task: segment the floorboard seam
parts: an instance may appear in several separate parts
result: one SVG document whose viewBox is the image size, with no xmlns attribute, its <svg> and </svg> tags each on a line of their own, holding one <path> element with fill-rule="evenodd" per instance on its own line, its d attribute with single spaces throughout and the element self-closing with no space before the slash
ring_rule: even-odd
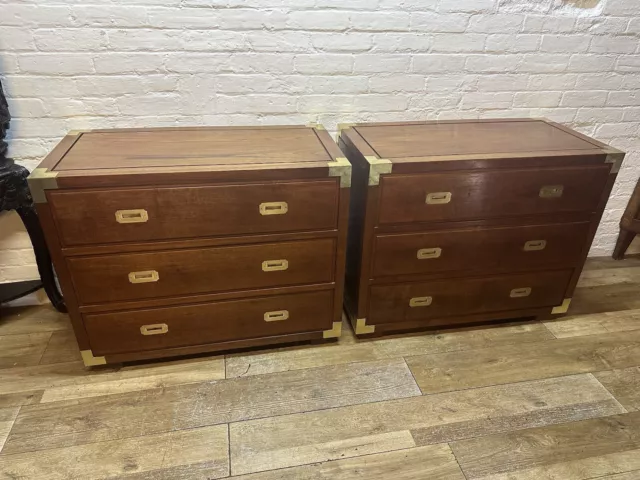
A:
<svg viewBox="0 0 640 480">
<path fill-rule="evenodd" d="M 463 468 L 454 451 L 452 444 L 454 442 L 448 442 L 447 445 L 448 445 L 455 460 L 458 465 L 463 476 L 466 480 L 468 480 L 468 478 Z"/>
<path fill-rule="evenodd" d="M 609 394 L 624 411 L 624 413 L 632 413 L 628 411 L 628 410 L 612 392 L 592 373 L 587 374 L 590 375 L 596 382 L 602 386 L 605 391 Z M 610 370 L 604 370 L 607 371 L 612 371 Z"/>
<path fill-rule="evenodd" d="M 501 386 L 514 385 L 524 383 L 548 380 L 557 378 L 561 378 L 577 376 L 582 375 L 587 375 L 599 372 L 604 370 L 594 370 L 594 371 L 570 373 L 563 375 L 544 377 L 527 379 L 521 380 L 505 383 L 496 383 L 472 387 L 461 388 L 453 390 L 439 391 L 431 393 L 424 393 L 423 396 L 428 396 L 442 394 L 447 393 L 451 393 L 460 392 L 492 387 Z M 609 369 L 605 369 L 605 371 Z"/>
<path fill-rule="evenodd" d="M 407 451 L 428 446 L 426 445 L 415 445 L 411 447 L 389 450 L 388 450 L 341 458 L 337 458 L 323 461 L 315 461 L 277 468 L 248 472 L 237 475 L 232 475 L 228 478 L 235 478 L 246 475 L 255 475 L 268 472 L 274 472 L 313 465 L 318 465 L 342 461 L 351 459 L 367 457 L 377 455 L 394 452 Z M 438 444 L 432 444 L 435 445 L 443 445 L 443 443 Z"/>
<path fill-rule="evenodd" d="M 52 331 L 47 341 L 47 343 L 38 361 L 37 365 L 41 365 L 43 363 L 41 363 L 49 347 L 53 336 L 53 332 Z M 63 362 L 58 362 L 61 363 L 65 363 Z"/>
<path fill-rule="evenodd" d="M 227 431 L 228 447 L 227 451 L 228 465 L 228 476 L 230 477 L 232 476 L 231 465 L 231 448 L 230 429 L 230 425 L 226 423 Z"/>
<path fill-rule="evenodd" d="M 401 357 L 409 372 L 416 386 L 421 393 L 422 396 L 424 396 L 424 393 L 418 383 L 412 371 L 405 358 L 403 357 Z"/>
<path fill-rule="evenodd" d="M 558 340 L 559 338 L 554 333 L 546 324 L 547 322 L 542 321 L 538 322 L 544 327 L 546 331 L 547 331 L 552 335 L 553 339 Z"/>
</svg>

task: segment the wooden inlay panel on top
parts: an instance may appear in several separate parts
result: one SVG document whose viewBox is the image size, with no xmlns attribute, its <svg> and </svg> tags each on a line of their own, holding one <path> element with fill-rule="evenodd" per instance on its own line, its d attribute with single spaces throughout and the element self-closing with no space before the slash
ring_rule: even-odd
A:
<svg viewBox="0 0 640 480">
<path fill-rule="evenodd" d="M 358 126 L 354 128 L 361 134 L 380 157 L 390 159 L 394 158 L 424 156 L 510 153 L 563 150 L 602 150 L 599 146 L 582 139 L 543 121 L 488 121 L 481 122 L 441 123 Z"/>
<path fill-rule="evenodd" d="M 55 170 L 148 167 L 200 165 L 233 165 L 257 163 L 288 163 L 333 161 L 312 129 L 302 128 L 260 129 L 245 128 L 247 129 L 195 129 L 97 132 L 84 133 L 56 166 Z"/>
</svg>

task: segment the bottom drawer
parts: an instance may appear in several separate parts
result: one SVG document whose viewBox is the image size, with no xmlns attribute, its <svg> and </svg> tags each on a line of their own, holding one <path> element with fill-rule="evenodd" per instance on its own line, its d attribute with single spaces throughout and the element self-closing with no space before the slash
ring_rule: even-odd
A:
<svg viewBox="0 0 640 480">
<path fill-rule="evenodd" d="M 414 321 L 484 313 L 558 306 L 562 303 L 573 270 L 556 271 L 520 274 L 481 278 L 461 278 L 406 284 L 372 286 L 367 323 L 373 324 Z"/>
<path fill-rule="evenodd" d="M 94 355 L 101 355 L 152 350 L 289 334 L 327 330 L 332 326 L 333 290 L 318 292 L 275 296 L 182 306 L 86 315 L 84 321 Z"/>
</svg>

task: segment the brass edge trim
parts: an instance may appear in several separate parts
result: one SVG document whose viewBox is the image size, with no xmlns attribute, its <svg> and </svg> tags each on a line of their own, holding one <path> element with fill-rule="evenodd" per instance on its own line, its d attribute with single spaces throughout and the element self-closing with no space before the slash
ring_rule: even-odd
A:
<svg viewBox="0 0 640 480">
<path fill-rule="evenodd" d="M 611 173 L 618 173 L 620 169 L 625 156 L 625 152 L 617 152 L 613 153 L 608 153 L 605 160 L 605 163 L 612 164 Z"/>
<path fill-rule="evenodd" d="M 380 175 L 392 173 L 392 167 L 393 165 L 391 161 L 387 159 L 380 159 L 376 157 L 372 156 L 364 156 L 365 160 L 368 162 L 370 167 L 369 172 L 369 178 L 368 185 L 378 185 L 380 181 Z"/>
<path fill-rule="evenodd" d="M 327 339 L 328 338 L 336 338 L 341 336 L 342 330 L 342 321 L 337 321 L 339 322 L 333 322 L 333 327 L 329 330 L 325 330 L 323 333 L 323 338 Z"/>
<path fill-rule="evenodd" d="M 104 365 L 106 364 L 106 360 L 104 356 L 94 357 L 91 350 L 82 350 L 81 353 L 82 359 L 85 366 L 91 366 Z"/>
<path fill-rule="evenodd" d="M 551 312 L 551 314 L 563 314 L 567 312 L 569 308 L 572 298 L 565 298 L 562 304 L 553 308 Z"/>
<path fill-rule="evenodd" d="M 349 188 L 351 185 L 352 172 L 352 168 L 350 163 L 347 158 L 343 157 L 337 157 L 334 162 L 329 162 L 328 164 L 330 177 L 340 177 L 340 188 Z"/>
<path fill-rule="evenodd" d="M 375 329 L 375 325 L 366 325 L 366 318 L 358 318 L 360 319 L 356 319 L 355 334 L 358 335 L 369 334 L 374 333 Z"/>
<path fill-rule="evenodd" d="M 30 174 L 27 180 L 31 194 L 35 203 L 47 203 L 47 199 L 44 190 L 55 189 L 59 188 L 56 179 L 58 172 L 54 172 L 50 171 L 46 168 L 39 168 L 34 169 Z"/>
</svg>

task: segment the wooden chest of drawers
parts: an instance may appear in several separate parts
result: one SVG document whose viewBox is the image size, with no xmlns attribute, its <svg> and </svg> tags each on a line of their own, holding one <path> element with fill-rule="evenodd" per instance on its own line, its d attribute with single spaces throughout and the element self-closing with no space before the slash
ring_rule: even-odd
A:
<svg viewBox="0 0 640 480">
<path fill-rule="evenodd" d="M 353 165 L 352 193 L 347 260 L 346 309 L 357 334 L 374 334 L 406 329 L 565 313 L 625 153 L 546 120 L 512 120 L 460 121 L 362 124 L 341 126 L 338 143 Z"/>
<path fill-rule="evenodd" d="M 279 343 L 336 337 L 340 335 L 351 166 L 326 131 L 319 127 L 198 128 L 98 130 L 68 134 L 28 179 L 85 363 L 91 365 Z"/>
</svg>

